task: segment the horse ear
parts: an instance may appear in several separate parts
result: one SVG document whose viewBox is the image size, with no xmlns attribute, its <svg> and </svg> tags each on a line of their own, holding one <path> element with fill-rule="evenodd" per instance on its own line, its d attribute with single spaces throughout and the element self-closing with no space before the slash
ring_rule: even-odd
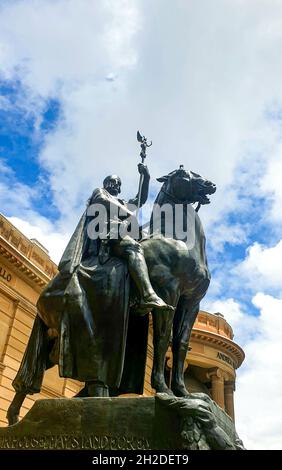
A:
<svg viewBox="0 0 282 470">
<path fill-rule="evenodd" d="M 168 176 L 167 175 L 159 178 L 156 178 L 157 181 L 163 183 L 167 181 L 168 180 Z"/>
</svg>

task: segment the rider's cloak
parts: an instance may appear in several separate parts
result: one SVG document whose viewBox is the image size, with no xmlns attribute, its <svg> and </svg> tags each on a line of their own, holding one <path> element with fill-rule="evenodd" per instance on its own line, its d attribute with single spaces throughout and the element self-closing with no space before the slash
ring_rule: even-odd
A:
<svg viewBox="0 0 282 470">
<path fill-rule="evenodd" d="M 131 393 L 143 394 L 148 332 L 148 316 L 140 317 L 129 313 L 129 298 L 130 280 L 126 263 L 122 260 L 111 256 L 102 265 L 99 260 L 99 240 L 90 240 L 87 233 L 89 218 L 85 210 L 65 250 L 58 266 L 59 272 L 42 293 L 37 304 L 38 316 L 19 371 L 13 383 L 15 389 L 33 393 L 39 392 L 41 386 L 44 370 L 53 365 L 56 352 L 60 376 L 75 379 L 83 382 L 97 380 L 109 385 L 112 394 Z M 47 327 L 57 330 L 59 337 L 46 344 Z"/>
</svg>

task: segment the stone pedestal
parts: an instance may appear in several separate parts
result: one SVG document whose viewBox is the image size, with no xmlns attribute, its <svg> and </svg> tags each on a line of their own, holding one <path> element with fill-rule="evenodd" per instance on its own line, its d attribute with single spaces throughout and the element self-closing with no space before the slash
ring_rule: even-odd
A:
<svg viewBox="0 0 282 470">
<path fill-rule="evenodd" d="M 0 449 L 10 449 L 79 450 L 83 449 L 98 450 L 128 450 L 187 449 L 235 449 L 237 436 L 232 420 L 204 394 L 191 394 L 191 399 L 182 399 L 160 394 L 155 397 L 133 398 L 85 398 L 38 400 L 24 418 L 18 424 L 5 428 L 0 428 Z"/>
</svg>

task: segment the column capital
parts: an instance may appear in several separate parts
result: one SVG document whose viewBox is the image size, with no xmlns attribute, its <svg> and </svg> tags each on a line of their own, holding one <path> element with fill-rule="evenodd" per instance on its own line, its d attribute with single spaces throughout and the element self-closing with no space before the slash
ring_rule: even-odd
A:
<svg viewBox="0 0 282 470">
<path fill-rule="evenodd" d="M 208 370 L 207 374 L 207 378 L 211 379 L 212 377 L 220 379 L 224 379 L 224 372 L 219 368 L 215 367 Z"/>
<path fill-rule="evenodd" d="M 222 370 L 218 368 L 213 368 L 208 371 L 208 377 L 211 381 L 211 387 L 212 399 L 223 409 L 225 409 L 224 398 L 224 375 Z"/>
</svg>

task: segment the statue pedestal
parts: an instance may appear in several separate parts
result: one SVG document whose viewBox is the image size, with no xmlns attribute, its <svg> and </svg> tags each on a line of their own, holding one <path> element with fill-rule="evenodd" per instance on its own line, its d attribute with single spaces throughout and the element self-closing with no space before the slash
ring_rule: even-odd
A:
<svg viewBox="0 0 282 470">
<path fill-rule="evenodd" d="M 0 428 L 0 449 L 57 450 L 116 450 L 201 449 L 236 448 L 235 442 L 236 434 L 233 424 L 229 417 L 210 400 L 206 401 L 200 399 L 181 399 L 161 394 L 154 397 L 85 398 L 37 400 L 27 415 L 17 424 L 6 428 Z"/>
</svg>

